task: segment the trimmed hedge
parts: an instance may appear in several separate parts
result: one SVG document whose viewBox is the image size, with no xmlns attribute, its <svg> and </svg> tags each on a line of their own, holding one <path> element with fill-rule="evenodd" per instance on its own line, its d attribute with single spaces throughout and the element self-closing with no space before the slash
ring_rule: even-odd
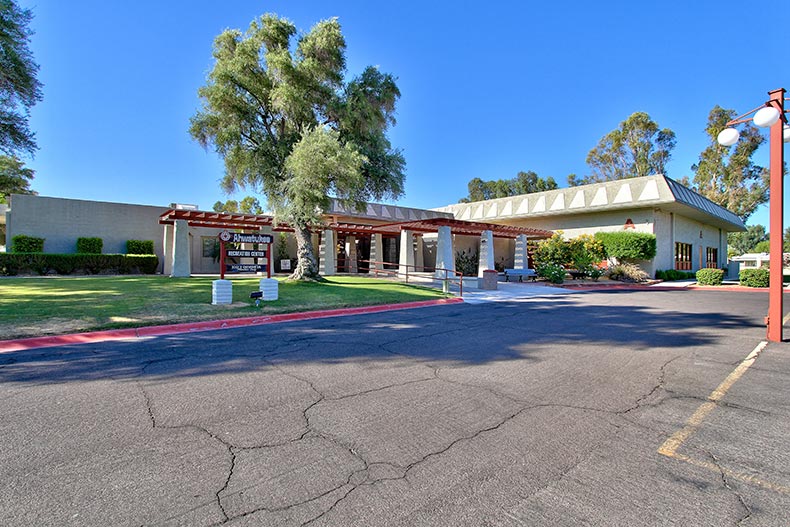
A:
<svg viewBox="0 0 790 527">
<path fill-rule="evenodd" d="M 700 285 L 708 285 L 717 286 L 722 284 L 724 276 L 724 272 L 722 269 L 704 268 L 697 271 L 696 276 L 697 283 Z"/>
<path fill-rule="evenodd" d="M 96 237 L 77 237 L 76 246 L 77 253 L 86 254 L 101 254 L 103 247 L 103 239 Z"/>
<path fill-rule="evenodd" d="M 102 272 L 122 274 L 136 273 L 147 274 L 155 274 L 160 260 L 154 255 L 91 254 L 21 253 L 0 253 L 0 275 L 11 276 L 21 273 L 35 273 L 43 275 L 53 272 L 63 275 L 67 275 L 76 272 L 83 272 L 89 274 L 97 274 Z"/>
<path fill-rule="evenodd" d="M 657 248 L 656 243 L 656 236 L 652 234 L 629 231 L 618 231 L 614 232 L 599 232 L 595 234 L 595 238 L 603 242 L 608 257 L 618 259 L 619 261 L 640 260 L 650 260 L 655 257 Z"/>
<path fill-rule="evenodd" d="M 739 274 L 739 280 L 741 285 L 748 287 L 769 287 L 769 278 L 770 274 L 768 269 L 762 268 L 755 268 L 753 269 L 742 269 Z"/>
<path fill-rule="evenodd" d="M 154 241 L 150 240 L 127 240 L 126 245 L 126 249 L 127 254 L 132 255 L 151 255 L 155 254 L 154 247 Z"/>
<path fill-rule="evenodd" d="M 691 279 L 695 279 L 696 277 L 695 273 L 691 272 L 682 271 L 671 269 L 666 270 L 657 270 L 655 274 L 655 278 L 661 280 L 666 281 L 670 281 Z"/>
<path fill-rule="evenodd" d="M 38 253 L 43 252 L 44 240 L 46 239 L 42 238 L 24 235 L 17 235 L 12 238 L 11 252 L 18 253 Z"/>
</svg>

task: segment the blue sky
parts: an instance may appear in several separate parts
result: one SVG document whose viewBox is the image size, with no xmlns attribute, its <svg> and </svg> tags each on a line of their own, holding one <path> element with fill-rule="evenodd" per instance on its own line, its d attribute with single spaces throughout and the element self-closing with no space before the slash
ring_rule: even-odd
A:
<svg viewBox="0 0 790 527">
<path fill-rule="evenodd" d="M 225 28 L 246 29 L 252 19 L 266 12 L 287 17 L 305 32 L 318 20 L 338 16 L 347 42 L 348 76 L 357 75 L 368 64 L 395 75 L 402 94 L 390 140 L 403 151 L 407 162 L 406 193 L 399 205 L 429 208 L 458 202 L 471 178 L 512 178 L 519 170 L 533 170 L 543 177 L 552 176 L 564 187 L 568 173 L 587 174 L 586 155 L 599 139 L 635 111 L 644 111 L 677 134 L 677 145 L 666 174 L 677 179 L 692 174 L 690 168 L 708 142 L 704 130 L 709 110 L 716 104 L 743 112 L 762 104 L 771 88 L 790 87 L 787 65 L 790 40 L 783 28 L 790 17 L 790 2 L 776 3 L 769 9 L 752 7 L 744 1 L 594 2 L 429 2 L 193 0 L 114 2 L 87 0 L 18 0 L 34 12 L 32 45 L 45 97 L 32 111 L 31 122 L 41 149 L 28 165 L 37 171 L 33 186 L 41 195 L 146 204 L 193 203 L 206 210 L 224 196 L 218 186 L 224 167 L 215 153 L 204 151 L 188 134 L 189 118 L 200 105 L 197 93 L 211 67 L 212 39 Z M 748 222 L 767 224 L 767 207 L 762 207 Z M 767 165 L 767 143 L 758 153 L 756 162 Z"/>
</svg>

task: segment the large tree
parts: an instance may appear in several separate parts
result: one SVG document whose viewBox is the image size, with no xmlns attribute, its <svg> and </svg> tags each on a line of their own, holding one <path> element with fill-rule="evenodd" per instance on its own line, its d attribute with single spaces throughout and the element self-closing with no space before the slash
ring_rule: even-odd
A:
<svg viewBox="0 0 790 527">
<path fill-rule="evenodd" d="M 250 214 L 263 214 L 263 210 L 258 199 L 252 196 L 246 196 L 241 201 L 233 200 L 228 200 L 224 202 L 220 201 L 215 202 L 212 209 L 216 212 Z"/>
<path fill-rule="evenodd" d="M 660 129 L 657 123 L 653 121 L 647 113 L 636 112 L 620 123 L 619 127 L 605 135 L 588 154 L 586 161 L 593 172 L 581 179 L 573 175 L 567 177 L 570 186 L 608 181 L 659 174 L 666 174 L 666 167 L 676 143 L 675 133 L 668 128 Z"/>
<path fill-rule="evenodd" d="M 552 177 L 542 178 L 533 171 L 519 171 L 515 178 L 506 180 L 502 179 L 497 180 L 485 181 L 479 178 L 474 178 L 468 182 L 468 196 L 458 201 L 465 203 L 513 196 L 556 189 L 558 185 Z"/>
<path fill-rule="evenodd" d="M 359 207 L 365 199 L 399 198 L 403 191 L 405 161 L 400 151 L 393 149 L 385 133 L 394 122 L 395 105 L 400 93 L 392 76 L 370 66 L 349 82 L 345 81 L 345 41 L 337 19 L 323 20 L 298 38 L 296 27 L 289 20 L 266 14 L 252 23 L 247 31 L 226 30 L 215 39 L 213 55 L 216 63 L 199 93 L 204 107 L 192 118 L 190 132 L 205 147 L 211 146 L 224 158 L 226 171 L 221 185 L 228 193 L 240 187 L 264 193 L 277 219 L 294 227 L 299 259 L 292 279 L 318 279 L 318 269 L 311 242 L 310 229 L 319 225 L 330 194 L 348 204 Z"/>
<path fill-rule="evenodd" d="M 29 46 L 29 40 L 32 33 L 29 27 L 32 16 L 30 9 L 22 9 L 12 0 L 0 0 L 0 152 L 11 156 L 21 153 L 33 154 L 37 148 L 34 133 L 29 129 L 28 121 L 30 108 L 42 98 L 41 84 L 37 79 L 38 66 L 34 61 Z"/>
<path fill-rule="evenodd" d="M 728 234 L 728 255 L 735 256 L 747 253 L 752 252 L 759 242 L 768 241 L 768 235 L 764 226 L 759 224 L 747 226 L 746 232 L 733 232 Z"/>
<path fill-rule="evenodd" d="M 0 156 L 0 203 L 8 203 L 8 197 L 12 194 L 37 194 L 30 187 L 30 182 L 34 177 L 34 170 L 24 167 L 24 165 L 18 158 L 11 156 Z"/>
<path fill-rule="evenodd" d="M 718 144 L 717 135 L 736 114 L 734 110 L 725 109 L 716 105 L 709 114 L 706 130 L 710 140 L 708 145 L 699 156 L 699 162 L 693 165 L 694 176 L 692 182 L 685 178 L 682 182 L 707 198 L 740 216 L 745 221 L 757 207 L 768 200 L 769 180 L 769 171 L 752 163 L 752 156 L 765 139 L 756 127 L 749 122 L 740 129 L 740 139 L 733 147 L 726 147 Z"/>
</svg>

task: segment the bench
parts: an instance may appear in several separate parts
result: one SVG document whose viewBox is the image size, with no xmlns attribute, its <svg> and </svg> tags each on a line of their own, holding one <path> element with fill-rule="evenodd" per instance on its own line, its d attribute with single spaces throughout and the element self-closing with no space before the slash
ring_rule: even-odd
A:
<svg viewBox="0 0 790 527">
<path fill-rule="evenodd" d="M 519 282 L 523 282 L 523 277 L 528 277 L 534 282 L 537 276 L 535 269 L 504 269 L 505 280 L 507 283 L 512 275 L 513 277 L 518 276 Z"/>
</svg>

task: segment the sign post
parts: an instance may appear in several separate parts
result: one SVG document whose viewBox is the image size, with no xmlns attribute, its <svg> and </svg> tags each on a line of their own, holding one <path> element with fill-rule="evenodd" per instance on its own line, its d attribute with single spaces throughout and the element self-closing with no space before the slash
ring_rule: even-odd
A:
<svg viewBox="0 0 790 527">
<path fill-rule="evenodd" d="M 220 243 L 220 263 L 221 279 L 224 279 L 226 270 L 233 272 L 261 272 L 265 266 L 267 273 L 267 277 L 271 279 L 271 245 L 273 241 L 273 236 L 266 234 L 256 234 L 232 233 L 227 230 L 223 230 L 218 236 Z M 241 243 L 248 243 L 265 244 L 267 248 L 263 251 L 253 250 L 226 250 L 226 242 Z M 239 257 L 259 259 L 265 257 L 267 262 L 266 264 L 232 264 L 226 267 L 225 260 L 226 257 Z"/>
</svg>

